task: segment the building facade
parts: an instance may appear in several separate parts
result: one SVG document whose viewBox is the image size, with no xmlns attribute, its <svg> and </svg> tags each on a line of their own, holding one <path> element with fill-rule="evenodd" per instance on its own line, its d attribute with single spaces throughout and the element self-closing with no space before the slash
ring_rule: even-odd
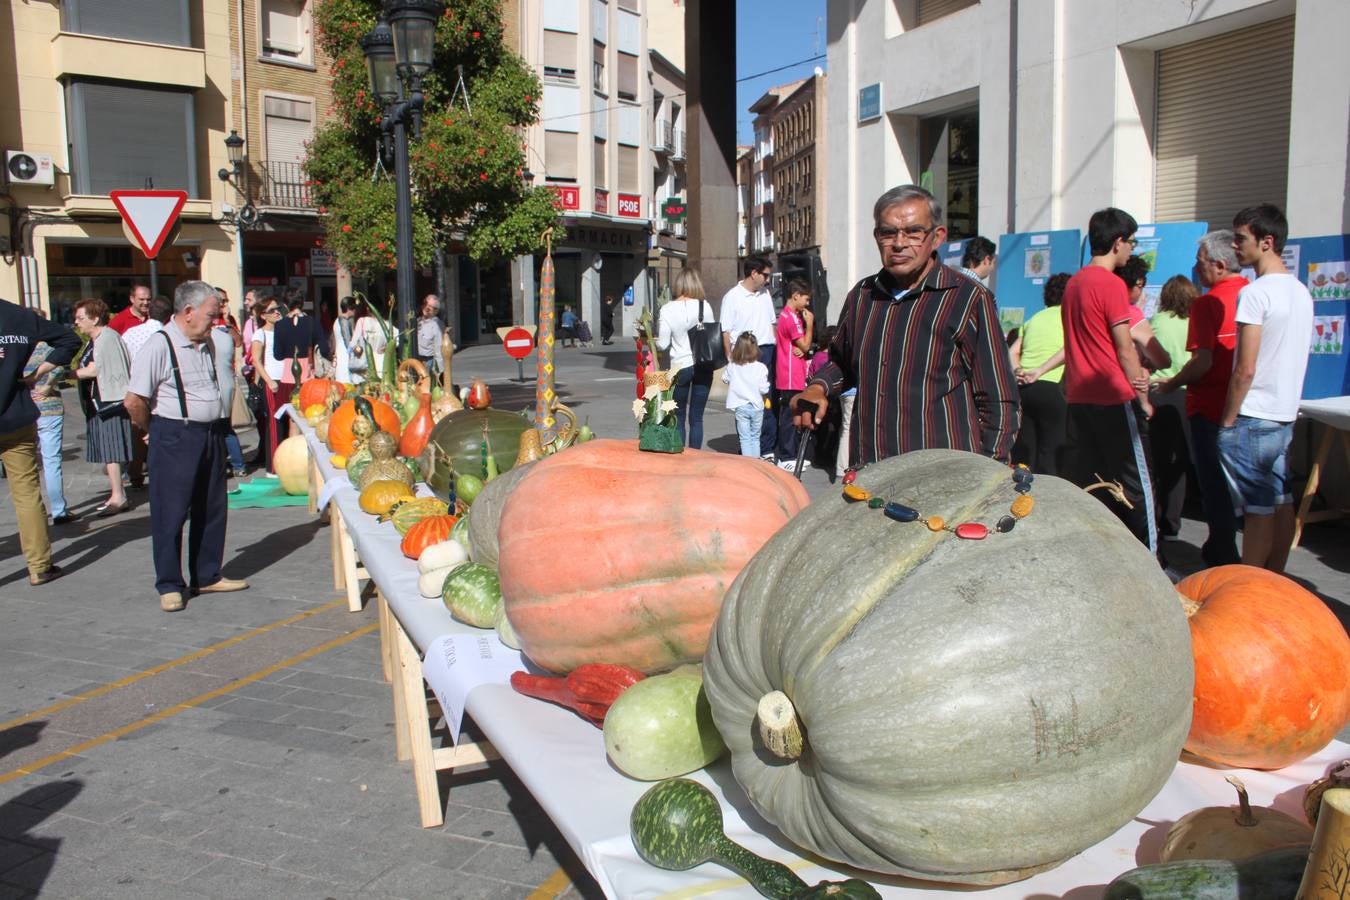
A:
<svg viewBox="0 0 1350 900">
<path fill-rule="evenodd" d="M 73 304 L 88 296 L 103 299 L 115 310 L 125 307 L 132 284 L 149 281 L 150 265 L 126 235 L 109 190 L 150 188 L 186 191 L 176 241 L 162 249 L 157 260 L 157 291 L 169 295 L 180 281 L 201 278 L 238 294 L 240 281 L 235 230 L 221 214 L 232 197 L 215 173 L 229 164 L 225 139 L 229 133 L 232 60 L 227 4 L 192 4 L 185 0 L 70 0 L 60 3 L 10 3 L 0 13 L 0 39 L 13 51 L 0 66 L 0 142 L 5 153 L 5 219 L 0 228 L 0 297 L 50 311 L 54 320 L 71 322 Z M 14 158 L 20 154 L 33 162 L 30 168 Z"/>
<path fill-rule="evenodd" d="M 825 132 L 825 75 L 818 70 L 813 76 L 803 80 L 797 88 L 784 96 L 768 114 L 773 132 L 773 157 L 771 178 L 775 203 L 774 249 L 780 257 L 791 254 L 810 254 L 822 256 L 824 213 L 826 208 L 825 169 L 823 162 L 823 144 L 819 139 Z"/>
<path fill-rule="evenodd" d="M 649 72 L 652 85 L 652 128 L 653 190 L 650 207 L 654 228 L 653 242 L 649 254 L 650 286 L 657 297 L 666 296 L 673 277 L 685 264 L 687 257 L 687 225 L 683 214 L 666 216 L 667 209 L 683 211 L 687 198 L 685 95 L 684 73 L 676 64 L 654 49 L 649 52 Z"/>
<path fill-rule="evenodd" d="M 872 203 L 885 189 L 901 183 L 923 183 L 945 204 L 953 236 L 1084 227 L 1092 211 L 1110 204 L 1128 210 L 1141 222 L 1204 221 L 1223 226 L 1240 207 L 1265 200 L 1285 207 L 1295 236 L 1350 232 L 1350 207 L 1345 204 L 1350 117 L 1350 70 L 1339 45 L 1350 31 L 1350 5 L 1338 0 L 1218 0 L 1202 4 L 1141 0 L 1124 8 L 1102 0 L 842 0 L 828 5 L 829 106 L 839 112 L 827 136 L 829 202 L 825 239 L 832 254 L 831 287 L 836 296 L 879 265 L 870 233 Z"/>
</svg>

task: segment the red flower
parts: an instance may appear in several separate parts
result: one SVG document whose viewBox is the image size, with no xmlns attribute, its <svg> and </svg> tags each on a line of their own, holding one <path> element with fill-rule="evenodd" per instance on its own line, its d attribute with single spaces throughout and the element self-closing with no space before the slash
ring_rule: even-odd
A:
<svg viewBox="0 0 1350 900">
<path fill-rule="evenodd" d="M 385 242 L 378 242 L 376 247 L 380 250 L 385 250 L 386 246 Z"/>
<path fill-rule="evenodd" d="M 472 31 L 472 38 L 476 40 L 481 37 L 481 32 L 477 31 Z"/>
<path fill-rule="evenodd" d="M 486 172 L 482 172 L 479 177 L 481 182 L 486 182 L 489 176 Z"/>
<path fill-rule="evenodd" d="M 351 228 L 350 224 L 344 224 L 341 228 L 342 232 L 347 233 L 351 232 Z"/>
</svg>

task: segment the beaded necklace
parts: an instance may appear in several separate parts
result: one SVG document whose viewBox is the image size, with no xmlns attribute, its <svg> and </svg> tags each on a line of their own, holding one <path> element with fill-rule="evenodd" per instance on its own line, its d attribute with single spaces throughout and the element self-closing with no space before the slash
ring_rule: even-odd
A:
<svg viewBox="0 0 1350 900">
<path fill-rule="evenodd" d="M 1012 468 L 1012 484 L 1016 495 L 1009 508 L 1009 514 L 1002 516 L 992 528 L 980 522 L 967 522 L 952 526 L 939 516 L 925 516 L 913 507 L 896 501 L 878 497 L 855 483 L 859 466 L 845 469 L 842 494 L 845 501 L 853 503 L 864 502 L 872 509 L 881 509 L 886 517 L 901 523 L 920 522 L 933 532 L 946 531 L 963 540 L 982 540 L 992 533 L 1011 533 L 1018 520 L 1030 515 L 1034 507 L 1034 500 L 1030 494 L 1035 475 L 1024 465 L 1020 464 Z"/>
</svg>

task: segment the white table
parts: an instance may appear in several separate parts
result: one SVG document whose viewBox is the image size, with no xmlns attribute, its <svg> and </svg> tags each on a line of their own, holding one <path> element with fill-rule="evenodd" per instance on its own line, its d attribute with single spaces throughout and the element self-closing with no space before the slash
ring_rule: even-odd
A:
<svg viewBox="0 0 1350 900">
<path fill-rule="evenodd" d="M 1348 466 L 1350 464 L 1350 395 L 1319 400 L 1305 400 L 1300 403 L 1300 416 L 1319 422 L 1325 427 L 1318 445 L 1305 488 L 1296 513 L 1295 528 L 1292 546 L 1299 546 L 1304 524 L 1340 518 L 1350 514 L 1350 510 L 1332 508 L 1316 511 L 1310 511 L 1311 504 L 1320 484 L 1322 469 L 1329 457 L 1333 444 L 1339 442 L 1345 452 Z"/>
<path fill-rule="evenodd" d="M 642 862 L 631 845 L 628 822 L 632 806 L 651 785 L 623 777 L 607 760 L 601 731 L 567 710 L 523 696 L 503 685 L 486 684 L 470 692 L 465 709 L 492 744 L 433 748 L 421 652 L 446 634 L 496 635 L 455 621 L 441 602 L 418 595 L 416 565 L 401 555 L 397 530 L 358 510 L 356 494 L 343 473 L 328 466 L 326 452 L 317 468 L 324 476 L 323 493 L 369 578 L 377 585 L 386 676 L 394 685 L 397 756 L 411 760 L 423 825 L 441 825 L 442 809 L 435 772 L 500 757 L 525 784 L 608 896 L 630 898 L 719 896 L 752 898 L 760 896 L 742 880 L 721 866 L 705 865 L 683 872 L 665 872 Z M 1235 804 L 1234 790 L 1222 779 L 1227 771 L 1183 761 L 1151 804 L 1115 834 L 1053 870 L 1018 883 L 979 891 L 984 898 L 1044 898 L 1087 887 L 1097 889 L 1074 894 L 1077 899 L 1098 896 L 1110 878 L 1139 864 L 1155 861 L 1170 822 L 1201 806 Z M 952 892 L 932 885 L 854 872 L 808 860 L 772 827 L 755 814 L 724 761 L 690 776 L 711 789 L 721 802 L 729 837 L 757 853 L 790 865 L 807 883 L 862 876 L 888 897 L 934 896 Z M 1301 786 L 1321 776 L 1331 763 L 1350 756 L 1350 746 L 1336 742 L 1305 762 L 1277 772 L 1240 771 L 1255 805 L 1271 805 L 1301 819 Z"/>
</svg>

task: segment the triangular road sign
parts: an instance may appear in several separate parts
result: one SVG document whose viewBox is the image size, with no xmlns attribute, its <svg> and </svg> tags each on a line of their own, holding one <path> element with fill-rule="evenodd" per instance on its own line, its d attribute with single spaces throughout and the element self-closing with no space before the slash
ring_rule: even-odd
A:
<svg viewBox="0 0 1350 900">
<path fill-rule="evenodd" d="M 121 213 L 129 231 L 149 259 L 156 258 L 163 244 L 170 233 L 187 198 L 186 192 L 179 190 L 114 190 L 108 195 Z"/>
</svg>

